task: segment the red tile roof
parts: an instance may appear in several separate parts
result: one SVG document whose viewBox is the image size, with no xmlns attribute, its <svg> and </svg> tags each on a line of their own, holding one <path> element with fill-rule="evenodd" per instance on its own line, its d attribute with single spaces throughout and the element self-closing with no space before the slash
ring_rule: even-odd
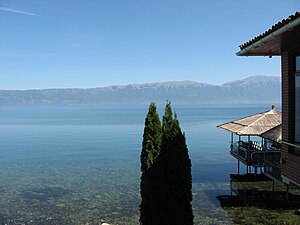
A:
<svg viewBox="0 0 300 225">
<path fill-rule="evenodd" d="M 271 28 L 260 35 L 243 44 L 239 46 L 241 50 L 242 50 L 247 47 L 256 42 L 265 37 L 284 26 L 289 23 L 295 20 L 300 17 L 300 11 L 297 11 L 295 14 L 291 15 L 285 19 L 284 19 L 276 24 L 271 27 L 273 28 Z"/>
</svg>

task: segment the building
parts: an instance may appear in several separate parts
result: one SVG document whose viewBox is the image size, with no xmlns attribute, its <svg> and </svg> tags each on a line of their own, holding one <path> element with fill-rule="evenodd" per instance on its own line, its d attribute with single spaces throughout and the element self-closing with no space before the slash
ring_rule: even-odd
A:
<svg viewBox="0 0 300 225">
<path fill-rule="evenodd" d="M 240 51 L 236 53 L 239 56 L 269 56 L 267 57 L 277 56 L 281 56 L 282 76 L 282 119 L 281 162 L 281 178 L 282 182 L 290 186 L 296 186 L 300 187 L 300 10 L 294 14 L 272 26 L 269 30 L 241 45 L 240 46 Z"/>
<path fill-rule="evenodd" d="M 240 162 L 246 165 L 247 175 L 253 167 L 256 175 L 258 170 L 268 172 L 266 175 L 268 175 L 273 179 L 278 179 L 278 172 L 274 173 L 272 171 L 278 171 L 278 165 L 280 161 L 280 153 L 281 129 L 277 129 L 281 126 L 282 113 L 276 110 L 275 106 L 272 106 L 271 110 L 264 112 L 252 115 L 217 126 L 217 127 L 225 130 L 231 132 L 231 141 L 230 154 L 238 160 L 238 174 L 240 174 Z"/>
</svg>

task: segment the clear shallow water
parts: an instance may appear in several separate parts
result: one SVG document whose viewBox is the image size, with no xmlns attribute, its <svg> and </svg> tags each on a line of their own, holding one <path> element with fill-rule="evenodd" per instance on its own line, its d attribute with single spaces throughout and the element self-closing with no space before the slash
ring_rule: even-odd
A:
<svg viewBox="0 0 300 225">
<path fill-rule="evenodd" d="M 0 224 L 98 224 L 104 221 L 111 224 L 138 224 L 140 196 L 139 191 L 140 172 L 139 165 L 144 120 L 149 106 L 128 107 L 82 106 L 11 106 L 0 108 Z M 173 105 L 173 109 L 177 112 L 182 129 L 186 135 L 190 156 L 192 160 L 195 224 L 231 224 L 230 220 L 225 212 L 219 207 L 216 195 L 228 193 L 229 174 L 236 171 L 236 162 L 229 154 L 230 133 L 216 129 L 216 125 L 251 114 L 268 110 L 269 106 L 228 107 L 218 106 L 179 106 Z M 160 115 L 163 115 L 164 106 L 159 106 Z"/>
</svg>

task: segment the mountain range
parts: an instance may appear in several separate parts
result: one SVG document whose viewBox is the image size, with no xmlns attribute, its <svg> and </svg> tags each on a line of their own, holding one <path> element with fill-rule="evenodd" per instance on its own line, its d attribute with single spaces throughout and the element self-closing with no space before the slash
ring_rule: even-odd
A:
<svg viewBox="0 0 300 225">
<path fill-rule="evenodd" d="M 168 99 L 174 103 L 213 104 L 258 104 L 263 103 L 274 104 L 280 102 L 281 90 L 281 86 L 280 77 L 264 76 L 252 76 L 245 79 L 225 83 L 221 85 L 215 85 L 191 81 L 176 81 L 139 84 L 119 85 L 104 87 L 82 89 L 78 88 L 56 89 L 19 90 L 0 90 L 0 105 L 37 105 L 60 104 L 149 104 L 149 102 L 154 101 L 157 103 L 164 103 Z"/>
</svg>

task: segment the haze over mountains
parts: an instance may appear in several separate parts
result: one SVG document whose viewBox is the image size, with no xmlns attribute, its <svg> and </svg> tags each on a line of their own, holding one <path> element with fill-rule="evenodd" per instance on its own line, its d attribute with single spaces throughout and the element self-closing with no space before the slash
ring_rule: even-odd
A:
<svg viewBox="0 0 300 225">
<path fill-rule="evenodd" d="M 174 103 L 191 104 L 189 103 L 200 104 L 236 104 L 240 103 L 257 104 L 264 103 L 275 104 L 280 102 L 281 90 L 281 86 L 280 77 L 262 76 L 253 76 L 245 79 L 225 83 L 221 85 L 214 85 L 190 81 L 163 82 L 142 84 L 134 84 L 118 86 L 112 86 L 96 88 L 80 89 L 76 88 L 60 89 L 22 90 L 0 90 L 0 105 L 33 105 L 66 104 L 148 104 L 152 101 L 159 103 L 165 103 L 166 99 L 170 100 Z"/>
</svg>

